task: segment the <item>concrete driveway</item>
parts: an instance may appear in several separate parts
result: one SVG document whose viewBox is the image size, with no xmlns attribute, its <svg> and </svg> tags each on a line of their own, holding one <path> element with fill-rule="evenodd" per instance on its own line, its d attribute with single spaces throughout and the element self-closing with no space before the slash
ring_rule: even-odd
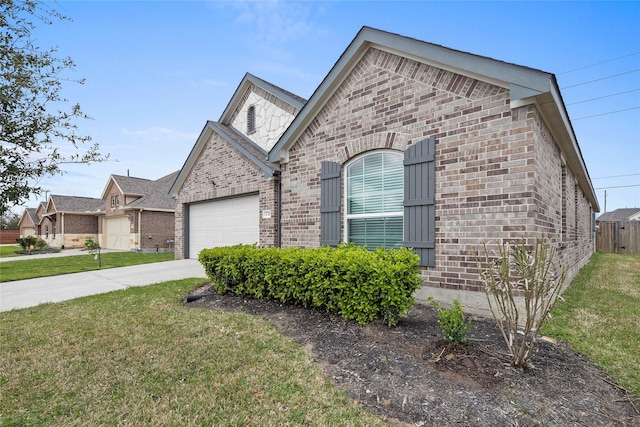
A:
<svg viewBox="0 0 640 427">
<path fill-rule="evenodd" d="M 0 283 L 0 311 L 4 311 L 35 306 L 47 302 L 59 302 L 84 296 L 98 294 L 127 288 L 135 286 L 141 286 L 173 280 L 195 277 L 206 277 L 204 269 L 196 259 L 187 259 L 100 270 L 56 276 Z"/>
</svg>

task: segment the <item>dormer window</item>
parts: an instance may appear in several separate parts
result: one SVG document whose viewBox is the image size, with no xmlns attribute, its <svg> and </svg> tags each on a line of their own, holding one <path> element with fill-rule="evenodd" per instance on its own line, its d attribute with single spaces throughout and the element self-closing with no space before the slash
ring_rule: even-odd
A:
<svg viewBox="0 0 640 427">
<path fill-rule="evenodd" d="M 247 133 L 251 133 L 255 131 L 256 126 L 255 121 L 255 107 L 251 105 L 248 109 L 247 114 Z"/>
<path fill-rule="evenodd" d="M 112 195 L 111 201 L 111 205 L 112 207 L 120 205 L 119 204 L 119 196 L 117 195 L 113 196 Z"/>
</svg>

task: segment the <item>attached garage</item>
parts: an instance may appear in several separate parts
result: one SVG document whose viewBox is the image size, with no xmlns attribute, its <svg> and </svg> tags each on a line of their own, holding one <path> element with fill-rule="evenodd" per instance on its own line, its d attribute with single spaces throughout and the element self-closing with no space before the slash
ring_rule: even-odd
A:
<svg viewBox="0 0 640 427">
<path fill-rule="evenodd" d="M 193 204 L 189 206 L 188 227 L 188 258 L 197 258 L 200 251 L 205 248 L 243 244 L 253 244 L 259 242 L 259 195 L 253 195 Z"/>
<path fill-rule="evenodd" d="M 127 216 L 122 217 L 108 218 L 105 219 L 105 228 L 106 244 L 105 248 L 109 249 L 126 250 L 130 250 L 130 222 Z"/>
</svg>

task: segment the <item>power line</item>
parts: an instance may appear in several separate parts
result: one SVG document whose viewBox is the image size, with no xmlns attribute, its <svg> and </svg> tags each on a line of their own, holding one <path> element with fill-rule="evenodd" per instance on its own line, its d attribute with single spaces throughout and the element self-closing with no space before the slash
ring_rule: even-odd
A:
<svg viewBox="0 0 640 427">
<path fill-rule="evenodd" d="M 556 74 L 558 75 L 565 74 L 581 70 L 588 68 L 606 63 L 615 61 L 621 59 L 639 54 L 640 54 L 640 50 L 639 52 L 635 52 L 625 55 L 596 63 L 584 66 L 574 69 L 566 71 L 559 73 Z"/>
<path fill-rule="evenodd" d="M 621 95 L 637 91 L 640 91 L 640 88 L 636 89 L 634 89 L 626 91 L 608 95 L 606 95 L 598 97 L 580 101 L 577 101 L 572 103 L 566 104 L 567 106 L 572 105 L 589 102 L 597 100 Z"/>
<path fill-rule="evenodd" d="M 572 119 L 572 121 L 582 120 L 584 119 L 596 117 L 613 114 L 632 110 L 640 109 L 640 106 L 636 106 L 638 107 L 635 107 L 619 110 L 602 113 L 578 118 Z"/>
<path fill-rule="evenodd" d="M 593 80 L 579 83 L 563 87 L 562 90 L 575 87 L 592 83 L 612 78 L 624 75 L 629 74 L 640 71 L 640 69 L 636 69 L 632 70 L 617 74 L 608 76 Z"/>
<path fill-rule="evenodd" d="M 640 184 L 633 184 L 631 185 L 613 186 L 605 187 L 601 187 L 595 188 L 595 190 L 606 189 L 619 188 L 636 187 L 640 187 Z"/>
<path fill-rule="evenodd" d="M 592 180 L 599 179 L 604 179 L 617 178 L 635 176 L 640 176 L 640 173 L 636 173 L 634 174 L 627 174 L 623 175 L 611 176 L 602 177 L 592 178 Z"/>
</svg>

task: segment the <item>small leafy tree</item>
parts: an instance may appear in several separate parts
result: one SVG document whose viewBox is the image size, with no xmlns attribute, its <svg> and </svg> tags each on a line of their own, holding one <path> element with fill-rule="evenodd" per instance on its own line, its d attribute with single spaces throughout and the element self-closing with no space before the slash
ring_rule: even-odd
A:
<svg viewBox="0 0 640 427">
<path fill-rule="evenodd" d="M 463 309 L 458 300 L 453 300 L 452 306 L 448 309 L 443 309 L 438 301 L 437 301 L 431 297 L 428 300 L 428 304 L 434 308 L 438 313 L 439 317 L 438 324 L 444 340 L 448 343 L 464 343 L 468 341 L 468 335 L 471 329 L 472 319 L 465 320 Z"/>
<path fill-rule="evenodd" d="M 497 256 L 491 254 L 486 243 L 484 247 L 484 256 L 476 258 L 480 277 L 484 285 L 488 302 L 495 320 L 502 334 L 512 358 L 511 362 L 514 367 L 526 367 L 536 343 L 537 336 L 550 317 L 550 310 L 560 295 L 561 289 L 566 277 L 566 269 L 557 269 L 553 261 L 555 250 L 542 239 L 536 239 L 535 245 L 528 247 L 524 241 L 514 242 L 503 241 L 498 247 Z M 518 302 L 520 297 L 522 297 L 524 312 Z"/>
<path fill-rule="evenodd" d="M 33 236 L 27 236 L 23 238 L 17 238 L 16 240 L 20 246 L 21 246 L 23 251 L 28 251 L 32 250 L 35 246 L 37 242 L 37 237 Z"/>
<path fill-rule="evenodd" d="M 39 0 L 0 0 L 0 176 L 0 214 L 4 215 L 12 204 L 21 204 L 32 194 L 39 194 L 42 190 L 38 183 L 44 176 L 62 173 L 61 165 L 67 163 L 88 163 L 104 161 L 108 156 L 101 155 L 97 144 L 92 145 L 83 153 L 77 153 L 81 145 L 90 141 L 91 137 L 78 134 L 77 120 L 89 118 L 81 110 L 78 103 L 67 108 L 68 101 L 61 95 L 63 82 L 74 82 L 82 84 L 82 80 L 71 80 L 64 74 L 76 66 L 71 58 L 61 58 L 56 55 L 56 48 L 41 49 L 36 43 L 32 33 L 36 26 L 34 22 L 50 25 L 55 20 L 69 19 L 57 11 L 51 3 Z"/>
<path fill-rule="evenodd" d="M 101 256 L 100 249 L 101 249 L 98 243 L 99 242 L 94 241 L 93 239 L 87 238 L 84 244 L 85 246 L 88 250 L 90 254 L 94 255 L 94 259 L 98 260 L 99 268 L 101 268 Z"/>
</svg>

